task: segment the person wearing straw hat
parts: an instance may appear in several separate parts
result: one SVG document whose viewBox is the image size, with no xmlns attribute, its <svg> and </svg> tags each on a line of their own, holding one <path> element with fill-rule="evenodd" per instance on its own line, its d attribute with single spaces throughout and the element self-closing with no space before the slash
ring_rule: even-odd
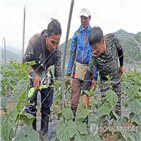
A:
<svg viewBox="0 0 141 141">
<path fill-rule="evenodd" d="M 89 77 L 92 75 L 95 68 L 96 66 L 99 73 L 100 79 L 100 88 L 101 94 L 102 104 L 104 104 L 104 99 L 106 96 L 105 92 L 109 89 L 109 85 L 104 83 L 107 81 L 107 76 L 109 75 L 111 79 L 112 90 L 117 94 L 118 99 L 117 103 L 115 107 L 115 113 L 119 116 L 121 116 L 121 77 L 123 73 L 123 58 L 124 58 L 123 54 L 123 50 L 118 39 L 117 38 L 113 33 L 108 34 L 104 36 L 103 37 L 103 32 L 100 27 L 96 26 L 92 28 L 89 34 L 89 43 L 91 47 L 92 52 L 88 67 L 84 80 L 89 80 Z M 82 100 L 82 104 L 83 102 L 86 106 L 87 108 L 88 101 L 87 96 L 84 91 L 84 90 L 88 90 L 89 85 L 89 81 L 84 81 L 83 86 L 83 90 L 82 94 L 84 98 L 85 95 L 85 99 Z M 119 57 L 120 67 L 118 67 L 118 66 L 118 59 Z M 103 121 L 106 122 L 107 122 L 107 120 Z"/>
<path fill-rule="evenodd" d="M 80 94 L 84 77 L 87 70 L 88 65 L 91 53 L 91 48 L 88 41 L 88 36 L 91 29 L 91 27 L 89 23 L 91 19 L 91 15 L 90 10 L 86 7 L 81 8 L 80 17 L 81 24 L 77 31 L 75 32 L 73 37 L 72 38 L 70 54 L 67 70 L 67 77 L 65 81 L 66 85 L 70 83 L 70 78 L 73 68 L 73 76 L 71 92 L 71 108 L 74 115 L 74 116 L 76 115 L 77 107 L 79 103 Z M 97 73 L 97 69 L 95 69 L 95 73 L 94 74 L 92 83 L 94 83 L 94 90 L 96 87 Z"/>
<path fill-rule="evenodd" d="M 54 64 L 55 70 L 54 74 L 56 79 L 60 79 L 61 77 L 61 51 L 58 47 L 60 40 L 62 31 L 60 23 L 55 19 L 51 19 L 53 20 L 48 24 L 47 29 L 48 30 L 43 30 L 40 34 L 36 34 L 30 38 L 28 45 L 23 58 L 23 64 L 26 62 L 34 61 L 35 59 L 36 64 L 31 66 L 29 72 L 29 73 L 32 78 L 30 82 L 30 86 L 32 87 L 36 90 L 33 96 L 34 97 L 29 98 L 28 100 L 30 104 L 26 107 L 25 112 L 30 113 L 34 116 L 36 117 L 36 113 L 37 111 L 36 107 L 37 103 L 37 91 L 39 91 L 40 84 L 39 83 L 46 74 L 50 74 L 48 78 L 50 78 L 49 82 L 47 78 L 44 82 L 46 85 L 48 82 L 49 87 L 41 90 L 40 92 L 41 94 L 41 130 L 40 135 L 41 141 L 47 141 L 48 139 L 48 127 L 50 111 L 50 108 L 52 104 L 53 96 L 53 89 L 54 88 L 50 87 L 53 83 L 51 70 L 48 68 Z M 35 118 L 32 124 L 34 130 L 36 130 L 36 118 Z"/>
</svg>

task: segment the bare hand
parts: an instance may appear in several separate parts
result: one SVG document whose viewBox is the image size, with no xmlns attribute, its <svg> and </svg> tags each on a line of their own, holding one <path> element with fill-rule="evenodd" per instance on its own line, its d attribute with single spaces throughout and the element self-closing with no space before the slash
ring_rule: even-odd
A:
<svg viewBox="0 0 141 141">
<path fill-rule="evenodd" d="M 34 79 L 34 89 L 36 90 L 40 90 L 40 83 L 38 83 L 42 80 L 40 76 L 38 75 L 36 75 Z"/>
<path fill-rule="evenodd" d="M 87 95 L 83 95 L 82 98 L 82 99 L 81 103 L 85 104 L 86 108 L 88 107 L 88 99 Z"/>
<path fill-rule="evenodd" d="M 123 66 L 120 66 L 119 71 L 119 76 L 121 77 L 123 73 Z"/>
<path fill-rule="evenodd" d="M 91 89 L 94 85 L 93 92 L 95 90 L 97 86 L 97 82 L 94 80 L 92 80 L 91 87 Z"/>
<path fill-rule="evenodd" d="M 69 83 L 70 85 L 70 76 L 67 76 L 65 82 L 66 87 Z"/>
</svg>

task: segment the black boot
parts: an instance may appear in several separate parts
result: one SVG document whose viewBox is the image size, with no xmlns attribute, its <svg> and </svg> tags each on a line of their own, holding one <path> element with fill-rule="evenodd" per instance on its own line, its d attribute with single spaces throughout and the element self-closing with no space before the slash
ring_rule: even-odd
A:
<svg viewBox="0 0 141 141">
<path fill-rule="evenodd" d="M 42 114 L 41 119 L 41 128 L 40 137 L 41 141 L 48 141 L 48 130 L 49 116 L 48 115 L 46 116 Z"/>
</svg>

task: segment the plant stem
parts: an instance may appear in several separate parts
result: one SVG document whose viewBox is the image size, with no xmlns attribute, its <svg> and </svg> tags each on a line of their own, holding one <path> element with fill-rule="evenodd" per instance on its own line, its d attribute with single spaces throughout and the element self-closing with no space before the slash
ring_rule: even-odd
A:
<svg viewBox="0 0 141 141">
<path fill-rule="evenodd" d="M 14 133 L 14 138 L 16 136 L 16 132 L 18 127 L 21 123 L 22 122 L 21 120 L 19 124 L 19 120 L 18 122 Z"/>
</svg>

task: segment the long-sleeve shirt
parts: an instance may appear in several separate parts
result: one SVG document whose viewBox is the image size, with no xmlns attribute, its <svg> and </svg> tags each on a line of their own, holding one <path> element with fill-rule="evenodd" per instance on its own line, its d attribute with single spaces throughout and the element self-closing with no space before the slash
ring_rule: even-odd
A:
<svg viewBox="0 0 141 141">
<path fill-rule="evenodd" d="M 88 41 L 88 36 L 91 29 L 91 28 L 90 24 L 87 28 L 88 29 L 83 28 L 82 25 L 81 25 L 78 30 L 77 30 L 72 38 L 71 47 L 69 60 L 67 70 L 67 76 L 70 76 L 72 72 L 72 69 L 74 65 L 75 60 L 76 61 L 82 64 L 88 64 L 90 59 L 91 53 L 91 48 Z M 94 80 L 97 80 L 97 69 L 96 67 L 94 73 L 93 71 L 94 76 Z"/>
<path fill-rule="evenodd" d="M 42 75 L 42 71 L 47 71 L 47 70 L 50 66 L 54 65 L 55 69 L 55 76 L 56 78 L 60 78 L 62 74 L 61 73 L 61 49 L 60 51 L 59 46 L 52 54 L 46 47 L 46 42 L 45 38 L 46 30 L 43 30 L 42 33 L 38 34 L 36 34 L 30 39 L 26 50 L 23 59 L 23 65 L 26 62 L 34 61 L 35 59 L 36 64 L 31 66 L 29 72 L 29 73 L 33 78 L 37 73 L 40 77 Z"/>
</svg>

